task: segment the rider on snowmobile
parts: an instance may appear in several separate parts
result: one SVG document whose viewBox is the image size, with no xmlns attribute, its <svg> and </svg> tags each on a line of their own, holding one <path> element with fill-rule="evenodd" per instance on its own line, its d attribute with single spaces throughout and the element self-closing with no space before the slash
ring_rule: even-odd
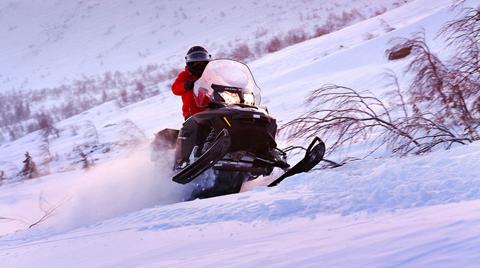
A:
<svg viewBox="0 0 480 268">
<path fill-rule="evenodd" d="M 185 69 L 179 73 L 175 81 L 172 85 L 172 92 L 176 95 L 181 96 L 183 104 L 182 109 L 185 120 L 181 129 L 177 140 L 175 156 L 175 169 L 181 169 L 189 164 L 189 156 L 195 144 L 197 136 L 197 130 L 198 126 L 195 120 L 188 120 L 191 116 L 206 109 L 197 106 L 194 97 L 193 92 L 194 84 L 201 76 L 211 58 L 211 56 L 206 49 L 200 46 L 193 46 L 188 51 L 185 57 L 186 63 Z"/>
</svg>

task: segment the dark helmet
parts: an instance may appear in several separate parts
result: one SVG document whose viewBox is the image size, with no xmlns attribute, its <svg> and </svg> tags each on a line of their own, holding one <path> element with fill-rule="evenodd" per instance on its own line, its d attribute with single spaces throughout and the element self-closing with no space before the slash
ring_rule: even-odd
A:
<svg viewBox="0 0 480 268">
<path fill-rule="evenodd" d="M 200 46 L 192 46 L 188 51 L 185 57 L 185 59 L 187 63 L 191 62 L 204 61 L 209 61 L 211 60 L 211 56 L 206 49 Z"/>
<path fill-rule="evenodd" d="M 200 46 L 192 46 L 188 51 L 186 56 L 185 57 L 187 68 L 189 69 L 190 73 L 194 75 L 195 76 L 200 77 L 205 69 L 208 63 L 211 59 L 211 56 L 206 49 Z"/>
</svg>

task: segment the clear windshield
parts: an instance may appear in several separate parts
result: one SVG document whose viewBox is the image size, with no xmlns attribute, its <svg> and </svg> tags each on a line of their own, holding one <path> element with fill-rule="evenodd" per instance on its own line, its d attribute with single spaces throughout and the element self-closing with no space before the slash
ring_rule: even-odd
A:
<svg viewBox="0 0 480 268">
<path fill-rule="evenodd" d="M 213 60 L 208 63 L 200 79 L 195 82 L 194 93 L 195 101 L 199 107 L 206 107 L 211 102 L 217 102 L 231 104 L 245 104 L 255 106 L 260 105 L 260 89 L 256 84 L 252 75 L 248 67 L 244 64 L 240 62 L 232 60 Z"/>
</svg>

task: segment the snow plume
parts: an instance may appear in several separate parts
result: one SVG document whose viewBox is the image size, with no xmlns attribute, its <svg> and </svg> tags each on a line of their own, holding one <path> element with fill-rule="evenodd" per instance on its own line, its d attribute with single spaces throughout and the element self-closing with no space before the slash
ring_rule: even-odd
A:
<svg viewBox="0 0 480 268">
<path fill-rule="evenodd" d="M 171 169 L 173 158 L 170 154 L 164 156 L 162 160 L 155 163 L 149 160 L 149 149 L 146 145 L 140 148 L 125 158 L 102 164 L 83 174 L 81 178 L 74 178 L 79 182 L 72 190 L 71 197 L 50 221 L 47 226 L 52 227 L 58 231 L 64 231 L 91 224 L 127 213 L 145 208 L 177 202 L 184 199 L 182 186 L 174 183 L 170 179 L 172 173 Z"/>
</svg>

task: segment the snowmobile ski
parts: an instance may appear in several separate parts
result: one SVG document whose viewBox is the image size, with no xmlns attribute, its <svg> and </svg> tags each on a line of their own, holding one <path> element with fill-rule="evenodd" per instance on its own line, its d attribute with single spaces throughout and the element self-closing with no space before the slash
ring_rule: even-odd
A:
<svg viewBox="0 0 480 268">
<path fill-rule="evenodd" d="M 193 162 L 173 176 L 172 180 L 178 183 L 183 184 L 189 183 L 193 180 L 203 172 L 214 165 L 218 161 L 223 158 L 228 151 L 231 143 L 230 136 L 227 130 L 223 129 L 217 136 L 212 146 L 203 154 Z"/>
<path fill-rule="evenodd" d="M 272 187 L 277 185 L 285 179 L 296 174 L 310 171 L 314 167 L 322 160 L 325 152 L 325 145 L 323 141 L 316 136 L 307 149 L 304 158 L 297 163 L 296 165 L 289 169 L 277 179 L 268 185 L 268 187 Z"/>
</svg>

